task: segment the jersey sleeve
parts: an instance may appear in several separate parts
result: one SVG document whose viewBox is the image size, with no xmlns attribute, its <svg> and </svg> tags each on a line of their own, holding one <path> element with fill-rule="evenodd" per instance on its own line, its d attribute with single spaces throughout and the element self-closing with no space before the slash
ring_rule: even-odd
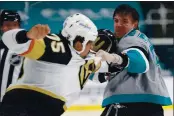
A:
<svg viewBox="0 0 174 116">
<path fill-rule="evenodd" d="M 66 65 L 71 57 L 71 55 L 70 50 L 68 44 L 62 40 L 61 41 L 60 37 L 55 34 L 52 34 L 46 35 L 46 37 L 42 39 L 31 39 L 27 38 L 26 33 L 28 33 L 24 30 L 20 29 L 16 29 L 7 32 L 3 35 L 2 39 L 4 43 L 9 49 L 18 54 L 25 57 L 32 59 L 46 61 L 56 63 L 66 63 Z"/>
<path fill-rule="evenodd" d="M 128 57 L 128 63 L 126 69 L 127 67 L 128 72 L 135 73 L 144 73 L 148 71 L 149 69 L 148 52 L 149 52 L 148 49 L 148 42 L 147 42 L 140 38 L 136 37 L 128 37 L 123 39 L 125 39 L 124 47 L 127 48 L 123 50 L 122 53 L 127 55 Z"/>
<path fill-rule="evenodd" d="M 12 51 L 15 53 L 20 54 L 24 53 L 25 52 L 29 49 L 30 45 L 32 45 L 32 40 L 29 40 L 29 38 L 26 42 L 22 43 L 18 43 L 16 39 L 17 34 L 22 31 L 22 32 L 25 30 L 21 29 L 15 29 L 8 31 L 3 34 L 2 36 L 2 40 L 5 45 Z"/>
<path fill-rule="evenodd" d="M 144 40 L 138 37 L 134 36 L 130 37 L 132 36 L 127 36 L 129 37 L 122 38 L 125 40 L 121 42 L 125 42 L 121 44 L 121 46 L 122 44 L 121 49 L 123 45 L 124 50 L 125 49 L 134 48 L 142 49 L 146 51 L 147 53 L 148 51 L 148 42 L 147 42 Z"/>
</svg>

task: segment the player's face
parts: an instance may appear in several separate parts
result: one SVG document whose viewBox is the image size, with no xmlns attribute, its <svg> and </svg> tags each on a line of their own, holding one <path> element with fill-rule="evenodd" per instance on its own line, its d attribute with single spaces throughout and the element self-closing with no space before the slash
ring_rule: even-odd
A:
<svg viewBox="0 0 174 116">
<path fill-rule="evenodd" d="M 74 49 L 78 51 L 81 51 L 83 48 L 83 46 L 81 42 L 79 41 L 77 41 L 74 45 Z"/>
<path fill-rule="evenodd" d="M 2 32 L 4 32 L 14 29 L 16 29 L 20 28 L 19 23 L 18 22 L 10 21 L 4 21 L 1 27 Z"/>
<path fill-rule="evenodd" d="M 131 30 L 137 27 L 138 22 L 137 21 L 133 21 L 132 16 L 129 14 L 124 15 L 126 14 L 116 14 L 114 18 L 114 28 L 116 35 L 117 38 L 121 38 L 122 37 L 126 34 Z"/>
</svg>

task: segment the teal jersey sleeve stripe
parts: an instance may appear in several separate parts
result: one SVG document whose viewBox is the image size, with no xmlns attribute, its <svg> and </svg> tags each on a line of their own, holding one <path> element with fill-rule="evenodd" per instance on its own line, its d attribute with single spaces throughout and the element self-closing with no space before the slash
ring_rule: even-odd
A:
<svg viewBox="0 0 174 116">
<path fill-rule="evenodd" d="M 127 68 L 128 72 L 135 73 L 143 73 L 147 71 L 148 71 L 149 67 L 149 63 L 146 57 L 143 52 L 136 48 L 131 48 L 127 50 L 126 49 L 126 53 L 129 59 Z"/>
</svg>

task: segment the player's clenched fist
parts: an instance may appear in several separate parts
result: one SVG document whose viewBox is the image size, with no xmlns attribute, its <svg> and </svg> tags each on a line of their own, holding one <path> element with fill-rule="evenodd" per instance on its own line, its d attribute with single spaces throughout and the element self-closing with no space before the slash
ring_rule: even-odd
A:
<svg viewBox="0 0 174 116">
<path fill-rule="evenodd" d="M 41 39 L 45 37 L 46 35 L 50 33 L 50 29 L 48 25 L 43 25 L 39 24 L 34 26 L 27 32 L 27 37 L 31 39 Z"/>
</svg>

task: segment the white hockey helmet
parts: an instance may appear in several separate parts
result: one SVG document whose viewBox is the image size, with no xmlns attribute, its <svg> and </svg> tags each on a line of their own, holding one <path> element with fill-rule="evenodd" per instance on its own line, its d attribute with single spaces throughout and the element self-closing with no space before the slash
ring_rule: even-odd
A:
<svg viewBox="0 0 174 116">
<path fill-rule="evenodd" d="M 83 44 L 82 42 L 83 47 L 81 51 L 75 51 L 80 54 L 82 52 L 83 52 L 88 41 L 95 41 L 96 37 L 97 39 L 98 33 L 97 28 L 93 22 L 86 16 L 82 14 L 78 13 L 77 13 L 72 15 L 68 17 L 67 17 L 63 24 L 62 35 L 67 38 L 70 42 L 71 46 L 73 46 L 73 42 L 77 36 L 84 37 L 84 39 Z"/>
</svg>

